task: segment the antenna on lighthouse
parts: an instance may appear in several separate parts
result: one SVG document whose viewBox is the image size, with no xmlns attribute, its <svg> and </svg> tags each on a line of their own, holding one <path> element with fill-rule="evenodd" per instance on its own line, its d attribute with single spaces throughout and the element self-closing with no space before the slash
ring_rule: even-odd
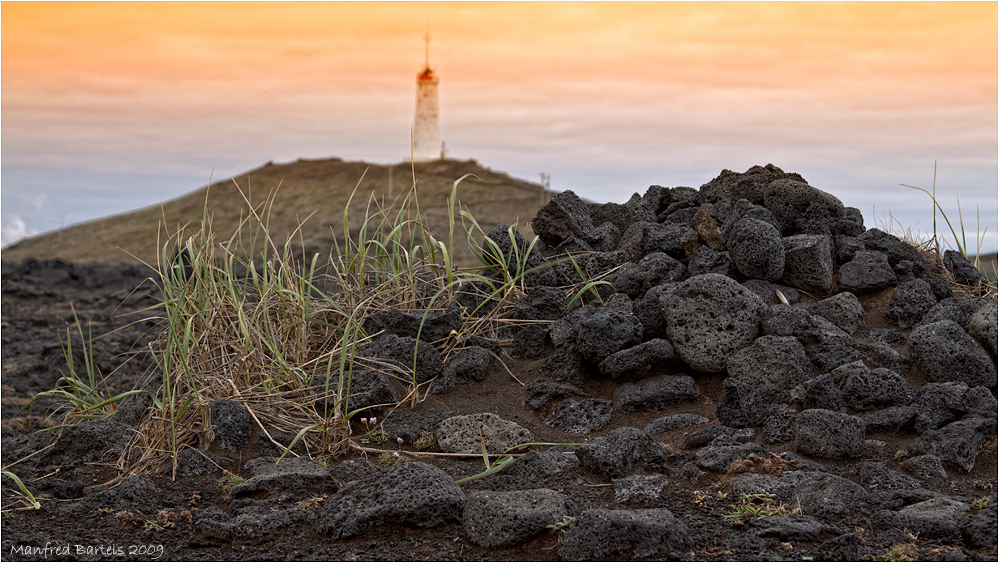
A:
<svg viewBox="0 0 999 563">
<path fill-rule="evenodd" d="M 428 69 L 430 68 L 429 59 L 429 46 L 431 37 L 428 31 L 424 36 L 425 44 L 425 68 Z"/>
</svg>

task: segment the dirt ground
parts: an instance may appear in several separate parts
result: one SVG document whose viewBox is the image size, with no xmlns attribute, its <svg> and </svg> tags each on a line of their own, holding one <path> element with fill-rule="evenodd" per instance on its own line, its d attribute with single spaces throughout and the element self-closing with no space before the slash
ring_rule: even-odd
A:
<svg viewBox="0 0 999 563">
<path fill-rule="evenodd" d="M 97 361 L 112 393 L 133 388 L 151 368 L 141 354 L 119 366 L 154 338 L 158 326 L 142 312 L 157 302 L 154 287 L 141 282 L 150 273 L 134 266 L 86 266 L 55 262 L 36 264 L 33 270 L 5 263 L 3 269 L 2 318 L 2 408 L 4 469 L 17 473 L 42 504 L 39 510 L 24 509 L 16 486 L 5 477 L 2 490 L 3 524 L 1 560 L 436 560 L 557 560 L 558 533 L 554 530 L 518 547 L 491 551 L 471 543 L 458 522 L 430 530 L 384 526 L 375 527 L 353 539 L 333 542 L 307 523 L 256 531 L 224 541 L 202 541 L 193 526 L 196 515 L 214 507 L 229 514 L 247 502 L 228 498 L 220 486 L 219 473 L 171 479 L 163 475 L 150 475 L 155 490 L 131 499 L 105 484 L 118 476 L 108 463 L 88 463 L 67 471 L 41 467 L 8 456 L 26 442 L 23 432 L 52 424 L 51 401 L 39 399 L 27 410 L 22 409 L 38 393 L 52 388 L 66 368 L 61 346 L 76 315 L 92 323 Z M 678 471 L 655 503 L 619 505 L 610 481 L 580 470 L 557 474 L 543 484 L 571 498 L 577 509 L 666 507 L 688 526 L 695 544 L 683 556 L 689 560 L 829 560 L 844 557 L 832 550 L 831 536 L 808 542 L 784 542 L 747 533 L 746 523 L 727 517 L 736 501 L 728 485 L 734 475 L 699 471 L 693 464 L 693 452 L 681 448 L 686 435 L 708 424 L 718 424 L 714 409 L 721 393 L 723 375 L 695 375 L 702 396 L 659 413 L 626 414 L 615 411 L 608 425 L 584 438 L 594 438 L 622 426 L 642 428 L 656 418 L 677 413 L 695 413 L 711 421 L 654 436 L 671 450 Z M 506 359 L 510 372 L 494 364 L 482 383 L 460 384 L 449 394 L 431 396 L 414 409 L 404 405 L 393 415 L 430 416 L 443 409 L 462 414 L 491 412 L 529 429 L 539 441 L 570 443 L 585 439 L 547 426 L 543 414 L 524 406 L 525 385 L 538 377 L 540 362 Z M 907 555 L 918 560 L 996 560 L 996 546 L 975 550 L 955 538 L 933 540 L 872 533 L 869 529 L 870 514 L 890 493 L 873 493 L 870 504 L 838 524 L 845 530 L 856 532 L 863 541 L 847 558 L 891 561 L 897 545 L 909 545 Z M 949 468 L 949 481 L 926 486 L 969 502 L 994 494 L 997 481 L 997 445 L 988 441 L 971 474 Z M 823 462 L 832 473 L 858 481 L 850 471 L 852 463 L 872 459 L 897 470 L 913 434 L 871 435 L 866 457 L 852 462 Z M 457 479 L 484 470 L 482 459 L 461 460 L 421 455 L 406 444 L 401 453 L 440 467 Z M 886 325 L 880 313 L 891 297 L 889 292 L 864 298 L 868 324 L 861 332 Z M 238 475 L 244 472 L 244 463 L 261 453 L 248 446 L 235 454 L 215 449 L 225 469 Z M 351 449 L 344 459 L 358 472 L 378 470 L 377 455 Z M 462 487 L 467 493 L 478 488 L 516 488 L 515 477 L 502 476 L 470 482 Z M 592 380 L 582 389 L 594 398 L 612 399 L 613 381 Z M 272 499 L 276 511 L 282 502 L 317 510 L 325 498 Z M 767 444 L 774 453 L 792 450 L 792 444 Z M 394 451 L 394 442 L 369 446 Z M 910 382 L 914 389 L 922 383 L 917 373 Z M 681 366 L 674 365 L 666 373 L 681 373 Z"/>
</svg>

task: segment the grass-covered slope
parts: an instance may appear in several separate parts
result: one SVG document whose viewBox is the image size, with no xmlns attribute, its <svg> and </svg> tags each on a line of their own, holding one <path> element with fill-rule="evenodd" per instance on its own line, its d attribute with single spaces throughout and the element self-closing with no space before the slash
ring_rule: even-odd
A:
<svg viewBox="0 0 999 563">
<path fill-rule="evenodd" d="M 212 212 L 211 229 L 222 240 L 228 239 L 236 230 L 247 209 L 246 195 L 255 209 L 273 192 L 274 196 L 267 219 L 269 231 L 274 240 L 284 240 L 301 226 L 301 232 L 293 238 L 309 252 L 329 253 L 334 241 L 334 233 L 343 242 L 343 210 L 355 190 L 350 206 L 350 218 L 363 218 L 371 195 L 388 206 L 390 170 L 388 166 L 331 159 L 303 160 L 282 164 L 268 163 L 259 168 L 233 178 L 214 182 L 209 188 L 202 188 L 174 200 L 135 211 L 69 227 L 62 230 L 25 239 L 3 250 L 3 261 L 19 262 L 29 258 L 44 259 L 56 258 L 73 262 L 123 263 L 138 260 L 154 265 L 162 243 L 182 226 L 199 227 L 206 207 Z M 416 182 L 420 208 L 431 231 L 447 233 L 447 202 L 454 180 L 466 174 L 475 174 L 463 181 L 458 196 L 462 209 L 467 208 L 486 231 L 498 224 L 519 222 L 519 231 L 532 238 L 529 221 L 542 203 L 542 187 L 487 169 L 474 161 L 443 160 L 412 165 L 408 163 L 395 164 L 392 171 L 393 198 L 407 191 Z M 462 238 L 455 244 L 458 263 L 469 263 L 472 259 Z"/>
</svg>

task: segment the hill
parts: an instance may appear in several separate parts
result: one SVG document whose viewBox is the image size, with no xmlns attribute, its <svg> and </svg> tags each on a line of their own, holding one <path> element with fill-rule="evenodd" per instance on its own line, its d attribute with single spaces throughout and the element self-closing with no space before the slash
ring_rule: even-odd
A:
<svg viewBox="0 0 999 563">
<path fill-rule="evenodd" d="M 268 163 L 252 171 L 215 183 L 159 205 L 76 225 L 57 231 L 27 238 L 3 250 L 4 262 L 20 262 L 29 258 L 112 264 L 140 261 L 155 265 L 159 246 L 163 244 L 167 232 L 176 233 L 179 227 L 188 225 L 188 231 L 200 225 L 206 205 L 212 216 L 212 228 L 221 240 L 227 240 L 247 213 L 246 194 L 254 207 L 264 203 L 269 194 L 276 188 L 268 225 L 275 243 L 282 244 L 301 225 L 301 234 L 295 233 L 295 247 L 328 254 L 334 242 L 334 234 L 343 242 L 343 211 L 349 200 L 352 232 L 356 234 L 372 195 L 377 202 L 390 202 L 415 184 L 421 212 L 433 230 L 446 238 L 448 230 L 447 198 L 451 193 L 453 182 L 466 174 L 475 174 L 458 185 L 458 201 L 463 209 L 467 208 L 486 231 L 499 224 L 517 224 L 523 234 L 533 237 L 529 222 L 539 207 L 545 194 L 542 187 L 489 169 L 474 161 L 443 160 L 416 164 L 404 163 L 390 166 L 330 159 L 302 160 L 281 164 Z M 472 259 L 462 232 L 455 242 L 458 263 L 469 264 Z M 390 167 L 392 184 L 392 198 L 389 193 Z"/>
</svg>

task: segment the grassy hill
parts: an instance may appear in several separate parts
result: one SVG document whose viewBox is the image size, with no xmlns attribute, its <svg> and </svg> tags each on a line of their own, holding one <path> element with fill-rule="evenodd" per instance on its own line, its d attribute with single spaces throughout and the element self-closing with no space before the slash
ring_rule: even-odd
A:
<svg viewBox="0 0 999 563">
<path fill-rule="evenodd" d="M 371 199 L 385 205 L 410 189 L 415 184 L 421 212 L 432 229 L 446 240 L 448 229 L 447 201 L 454 181 L 469 173 L 476 175 L 463 180 L 458 189 L 458 200 L 462 208 L 467 208 L 486 231 L 499 224 L 517 224 L 523 235 L 533 237 L 529 222 L 540 206 L 545 195 L 542 187 L 486 168 L 474 161 L 445 160 L 415 164 L 405 163 L 392 166 L 392 194 L 389 198 L 390 167 L 331 158 L 278 164 L 271 163 L 236 177 L 218 182 L 163 204 L 73 226 L 54 232 L 27 238 L 3 250 L 4 262 L 56 258 L 72 262 L 124 263 L 139 260 L 155 266 L 158 249 L 166 239 L 167 232 L 173 234 L 186 224 L 188 232 L 199 229 L 206 206 L 212 216 L 212 229 L 222 241 L 229 238 L 249 209 L 242 193 L 257 207 L 273 192 L 274 198 L 268 223 L 273 241 L 280 245 L 301 225 L 301 232 L 294 236 L 295 248 L 305 248 L 308 253 L 329 253 L 336 237 L 343 243 L 343 212 L 352 192 L 356 192 L 350 203 L 351 230 L 356 233 Z M 472 259 L 463 234 L 455 242 L 459 264 L 469 265 Z"/>
</svg>

